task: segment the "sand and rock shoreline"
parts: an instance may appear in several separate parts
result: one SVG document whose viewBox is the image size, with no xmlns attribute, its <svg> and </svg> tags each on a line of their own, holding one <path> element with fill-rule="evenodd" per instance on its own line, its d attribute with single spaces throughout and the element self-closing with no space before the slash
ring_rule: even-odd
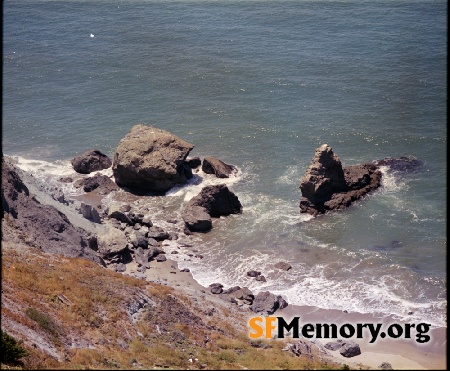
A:
<svg viewBox="0 0 450 371">
<path fill-rule="evenodd" d="M 189 204 L 181 220 L 165 220 L 164 229 L 160 227 L 159 221 L 137 208 L 135 204 L 123 202 L 105 208 L 102 200 L 117 189 L 114 181 L 108 176 L 99 174 L 79 181 L 77 186 L 84 187 L 85 194 L 75 197 L 69 197 L 59 188 L 50 188 L 32 175 L 15 167 L 13 161 L 5 157 L 2 161 L 2 210 L 11 215 L 17 228 L 23 232 L 22 239 L 34 247 L 50 253 L 89 259 L 109 269 L 151 282 L 169 286 L 195 296 L 200 300 L 207 295 L 223 305 L 232 305 L 247 313 L 249 318 L 258 314 L 280 316 L 286 318 L 301 317 L 303 323 L 325 322 L 335 324 L 366 322 L 387 324 L 394 322 L 393 318 L 380 318 L 375 314 L 344 313 L 339 311 L 289 305 L 282 297 L 266 292 L 255 294 L 245 287 L 224 288 L 219 282 L 205 288 L 195 281 L 188 270 L 180 270 L 170 255 L 178 253 L 172 243 L 182 237 L 181 247 L 192 250 L 189 256 L 193 259 L 202 258 L 188 242 L 191 233 L 206 233 L 212 226 L 211 219 L 241 211 L 239 200 L 225 185 L 213 186 Z M 426 344 L 419 344 L 411 340 L 390 339 L 369 343 L 367 339 L 354 339 L 361 347 L 361 354 L 351 358 L 343 357 L 338 351 L 326 350 L 323 346 L 328 340 L 316 338 L 315 343 L 324 353 L 333 359 L 354 367 L 366 366 L 377 369 L 383 362 L 389 362 L 394 369 L 445 369 L 446 328 L 431 329 L 432 341 Z M 333 208 L 328 201 L 337 190 L 341 193 L 335 209 L 340 209 L 379 186 L 381 176 L 374 165 L 358 168 L 369 175 L 358 176 L 350 169 L 335 168 L 339 164 L 329 146 L 322 146 L 315 157 L 325 163 L 323 153 L 328 154 L 333 161 L 331 174 L 312 165 L 302 181 L 303 188 L 311 191 L 305 193 L 302 211 L 317 214 Z M 186 148 L 181 151 L 181 158 L 174 159 L 175 167 L 166 169 L 170 176 L 168 182 L 159 171 L 156 175 L 161 184 L 154 189 L 159 191 L 177 183 L 185 181 L 199 165 L 197 160 L 192 167 L 187 165 L 187 156 L 192 145 L 183 143 Z M 235 171 L 234 167 L 210 157 L 205 167 L 219 178 L 229 176 Z M 341 194 L 349 188 L 352 192 L 367 188 L 356 197 Z M 251 272 L 256 279 L 264 279 L 264 272 Z M 312 185 L 312 180 L 320 174 L 319 186 Z M 287 262 L 279 262 L 280 269 L 289 269 Z M 78 181 L 74 179 L 61 179 L 61 184 Z M 81 164 L 84 173 L 88 172 L 85 162 Z M 121 174 L 122 184 L 127 177 Z M 106 160 L 104 167 L 112 165 Z M 2 239 L 13 238 L 6 235 Z M 166 142 L 175 143 L 167 138 Z M 347 187 L 350 181 L 353 187 Z M 94 172 L 103 168 L 95 168 Z"/>
</svg>

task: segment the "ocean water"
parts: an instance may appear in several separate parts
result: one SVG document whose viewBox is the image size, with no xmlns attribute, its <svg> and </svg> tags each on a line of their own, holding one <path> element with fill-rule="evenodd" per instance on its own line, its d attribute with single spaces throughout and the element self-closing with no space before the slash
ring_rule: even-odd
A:
<svg viewBox="0 0 450 371">
<path fill-rule="evenodd" d="M 257 1 L 143 1 L 83 1 L 3 1 L 3 59 L 2 138 L 3 153 L 17 158 L 19 165 L 49 182 L 72 172 L 69 160 L 89 148 L 97 148 L 112 157 L 119 140 L 138 122 L 167 130 L 195 145 L 192 156 L 214 156 L 238 167 L 238 176 L 224 181 L 243 203 L 243 214 L 215 220 L 213 231 L 172 242 L 182 248 L 176 258 L 181 268 L 188 267 L 200 283 L 249 286 L 255 293 L 265 289 L 284 296 L 289 303 L 394 316 L 401 320 L 424 321 L 446 327 L 446 280 L 447 18 L 447 1 L 379 1 Z M 415 156 L 424 166 L 407 174 L 384 171 L 383 187 L 346 210 L 315 218 L 299 213 L 299 180 L 310 163 L 316 147 L 327 142 L 346 166 L 394 156 Z M 182 206 L 206 184 L 222 182 L 200 172 L 189 185 L 175 188 L 164 197 L 144 197 L 135 203 L 149 208 L 156 221 L 179 216 Z M 261 270 L 268 280 L 263 284 L 245 276 L 249 269 Z M 192 244 L 205 258 L 191 260 L 182 244 Z M 294 267 L 289 272 L 279 271 L 272 265 L 285 260 Z M 69 185 L 66 192 L 76 193 Z"/>
</svg>

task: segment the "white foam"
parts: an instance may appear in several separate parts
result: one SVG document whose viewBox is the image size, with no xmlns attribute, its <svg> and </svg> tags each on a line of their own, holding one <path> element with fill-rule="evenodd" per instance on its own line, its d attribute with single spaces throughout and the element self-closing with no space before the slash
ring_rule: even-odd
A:
<svg viewBox="0 0 450 371">
<path fill-rule="evenodd" d="M 406 180 L 401 178 L 397 176 L 395 172 L 390 171 L 388 166 L 380 166 L 379 168 L 382 173 L 382 185 L 381 192 L 385 194 L 395 193 L 401 191 L 408 189 L 408 186 Z"/>
<path fill-rule="evenodd" d="M 215 185 L 224 184 L 228 186 L 232 185 L 242 179 L 242 174 L 241 170 L 237 167 L 237 172 L 232 174 L 229 178 L 219 178 L 214 175 L 204 173 L 201 169 L 197 172 L 193 174 L 193 178 L 191 179 L 185 184 L 173 187 L 173 188 L 166 192 L 165 196 L 176 197 L 183 197 L 184 201 L 188 201 L 195 196 L 201 191 L 203 187 L 211 185 Z"/>
</svg>

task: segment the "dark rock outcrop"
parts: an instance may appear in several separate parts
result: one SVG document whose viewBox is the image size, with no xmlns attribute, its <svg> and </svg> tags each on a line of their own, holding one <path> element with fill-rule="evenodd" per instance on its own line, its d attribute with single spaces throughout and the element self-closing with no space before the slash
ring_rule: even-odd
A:
<svg viewBox="0 0 450 371">
<path fill-rule="evenodd" d="M 200 232 L 204 232 L 209 231 L 212 227 L 212 221 L 210 216 L 205 208 L 200 206 L 192 206 L 188 208 L 183 212 L 183 219 L 185 223 L 187 228 L 191 231 Z"/>
<path fill-rule="evenodd" d="M 221 294 L 223 291 L 223 285 L 219 283 L 214 283 L 208 286 L 212 287 L 211 288 L 211 293 L 216 294 Z"/>
<path fill-rule="evenodd" d="M 356 356 L 361 354 L 360 346 L 356 343 L 351 340 L 346 340 L 343 346 L 339 349 L 339 353 L 343 356 L 347 358 L 355 357 Z"/>
<path fill-rule="evenodd" d="M 94 222 L 95 223 L 101 223 L 101 219 L 100 215 L 98 211 L 94 206 L 81 202 L 80 208 L 80 212 L 85 218 Z"/>
<path fill-rule="evenodd" d="M 360 346 L 358 344 L 351 340 L 347 339 L 345 340 L 339 339 L 335 342 L 329 342 L 323 346 L 327 349 L 334 351 L 339 350 L 339 353 L 343 356 L 347 358 L 350 358 L 358 355 L 361 354 Z"/>
<path fill-rule="evenodd" d="M 242 206 L 237 196 L 233 193 L 224 185 L 217 185 L 204 187 L 200 193 L 189 201 L 183 211 L 182 216 L 188 231 L 204 232 L 209 231 L 212 227 L 211 217 L 217 218 L 221 216 L 227 216 L 231 214 L 240 213 L 242 210 Z"/>
<path fill-rule="evenodd" d="M 312 163 L 307 170 L 301 180 L 300 187 L 302 194 L 300 201 L 300 212 L 315 215 L 333 210 L 339 210 L 349 206 L 353 202 L 361 198 L 381 185 L 381 173 L 375 164 L 371 163 L 343 167 L 339 157 L 334 154 L 332 148 L 325 144 L 316 149 Z"/>
<path fill-rule="evenodd" d="M 424 165 L 423 161 L 420 160 L 412 156 L 402 156 L 400 157 L 390 157 L 379 160 L 373 162 L 377 167 L 384 166 L 388 167 L 388 170 L 401 173 L 416 173 L 422 169 Z"/>
<path fill-rule="evenodd" d="M 202 163 L 201 159 L 198 157 L 193 157 L 195 158 L 187 159 L 184 163 L 192 169 L 198 168 Z"/>
<path fill-rule="evenodd" d="M 103 175 L 98 173 L 93 176 L 85 179 L 83 183 L 83 190 L 86 192 L 90 192 L 96 189 L 101 194 L 107 194 L 118 189 L 118 188 L 114 181 L 110 179 L 107 175 Z"/>
<path fill-rule="evenodd" d="M 40 249 L 45 252 L 73 257 L 82 257 L 104 265 L 103 260 L 89 247 L 87 233 L 79 228 L 74 227 L 70 222 L 66 215 L 62 213 L 53 206 L 42 204 L 31 195 L 27 187 L 15 170 L 13 166 L 2 158 L 2 218 L 5 212 L 9 215 L 9 219 L 12 224 L 21 231 L 26 242 Z"/>
<path fill-rule="evenodd" d="M 113 171 L 116 182 L 119 186 L 127 187 L 131 189 L 143 189 L 147 191 L 166 192 L 174 186 L 178 184 L 186 183 L 187 179 L 186 174 L 186 166 L 185 161 L 187 156 L 194 146 L 172 134 L 166 131 L 151 126 L 139 125 L 134 125 L 130 131 L 120 142 L 115 153 L 113 163 Z"/>
<path fill-rule="evenodd" d="M 75 171 L 82 174 L 88 174 L 92 172 L 109 168 L 112 164 L 112 160 L 107 156 L 101 152 L 93 149 L 94 150 L 89 150 L 71 160 L 71 163 Z"/>
<path fill-rule="evenodd" d="M 234 166 L 226 164 L 226 163 L 213 157 L 205 157 L 202 164 L 202 171 L 208 174 L 213 174 L 219 178 L 229 178 L 232 174 L 236 172 L 236 168 Z"/>
<path fill-rule="evenodd" d="M 264 291 L 257 294 L 253 301 L 253 302 L 250 308 L 253 312 L 257 313 L 261 313 L 265 315 L 269 315 L 274 313 L 277 309 L 281 309 L 285 308 L 288 304 L 281 296 L 277 296 L 272 293 L 268 291 Z"/>
<path fill-rule="evenodd" d="M 226 185 L 223 184 L 219 185 L 213 185 L 204 187 L 200 193 L 189 201 L 188 206 L 197 206 L 204 207 L 210 216 L 217 218 L 221 216 L 227 216 L 231 214 L 236 214 L 242 212 L 242 206 L 238 198 L 234 193 L 230 191 Z"/>
</svg>

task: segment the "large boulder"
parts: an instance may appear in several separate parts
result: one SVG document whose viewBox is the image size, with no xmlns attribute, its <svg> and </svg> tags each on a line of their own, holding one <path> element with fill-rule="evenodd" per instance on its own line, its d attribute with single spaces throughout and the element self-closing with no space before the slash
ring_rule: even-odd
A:
<svg viewBox="0 0 450 371">
<path fill-rule="evenodd" d="M 75 171 L 82 174 L 88 174 L 92 172 L 109 168 L 112 164 L 112 160 L 107 156 L 98 150 L 93 149 L 87 151 L 71 160 L 71 163 Z"/>
<path fill-rule="evenodd" d="M 288 304 L 281 296 L 277 296 L 272 293 L 268 291 L 265 291 L 258 293 L 254 299 L 252 304 L 250 308 L 253 312 L 262 314 L 266 315 L 270 315 L 274 313 L 277 309 L 281 309 L 285 308 Z"/>
<path fill-rule="evenodd" d="M 347 358 L 355 357 L 356 356 L 361 354 L 361 350 L 359 345 L 351 340 L 345 340 L 343 346 L 339 349 L 339 353 L 343 356 Z"/>
<path fill-rule="evenodd" d="M 195 232 L 208 232 L 212 227 L 211 217 L 217 218 L 221 216 L 226 216 L 233 214 L 240 213 L 242 210 L 242 206 L 237 196 L 233 193 L 224 185 L 205 186 L 198 195 L 191 199 L 182 212 L 182 217 L 188 230 Z"/>
<path fill-rule="evenodd" d="M 182 217 L 186 225 L 190 231 L 201 232 L 205 232 L 209 231 L 212 227 L 212 221 L 210 216 L 205 208 L 200 206 L 192 206 L 183 211 Z"/>
<path fill-rule="evenodd" d="M 316 149 L 314 157 L 311 164 L 306 171 L 300 182 L 300 187 L 302 194 L 300 201 L 300 212 L 315 215 L 332 210 L 339 210 L 349 206 L 353 202 L 361 198 L 381 185 L 381 173 L 376 165 L 372 163 L 368 163 L 343 167 L 341 161 L 338 156 L 334 154 L 332 148 L 325 144 Z"/>
<path fill-rule="evenodd" d="M 234 193 L 230 191 L 226 185 L 223 184 L 219 185 L 213 185 L 204 187 L 199 194 L 190 200 L 187 207 L 194 206 L 199 206 L 205 208 L 209 215 L 213 217 L 227 216 L 231 214 L 236 214 L 242 212 L 242 206 L 238 198 Z"/>
<path fill-rule="evenodd" d="M 107 226 L 107 233 L 100 234 L 97 238 L 98 251 L 103 259 L 109 259 L 114 256 L 122 254 L 128 249 L 128 242 L 126 238 L 124 233 L 115 228 L 111 226 Z"/>
<path fill-rule="evenodd" d="M 130 131 L 120 142 L 115 153 L 113 163 L 113 171 L 116 182 L 119 186 L 158 192 L 166 192 L 174 186 L 178 184 L 186 183 L 189 176 L 188 166 L 185 163 L 186 158 L 194 146 L 189 143 L 166 131 L 151 126 L 139 125 L 134 125 Z"/>
<path fill-rule="evenodd" d="M 220 160 L 213 157 L 205 157 L 202 164 L 202 171 L 208 174 L 213 174 L 219 178 L 229 178 L 236 170 L 234 166 L 226 164 Z"/>
<path fill-rule="evenodd" d="M 85 179 L 83 183 L 83 190 L 86 192 L 90 192 L 97 189 L 98 194 L 107 194 L 118 189 L 117 185 L 107 175 L 103 175 L 98 173 L 93 176 Z"/>
</svg>

